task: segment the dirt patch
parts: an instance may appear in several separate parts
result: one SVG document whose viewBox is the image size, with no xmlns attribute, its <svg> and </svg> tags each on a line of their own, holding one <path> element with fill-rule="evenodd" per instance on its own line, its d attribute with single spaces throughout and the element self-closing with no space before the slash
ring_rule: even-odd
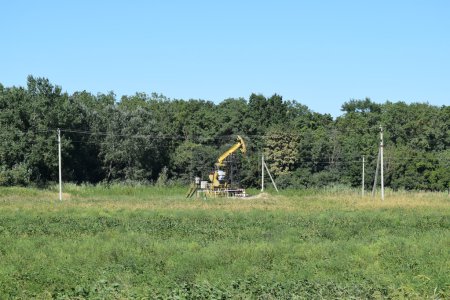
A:
<svg viewBox="0 0 450 300">
<path fill-rule="evenodd" d="M 260 193 L 256 195 L 250 196 L 243 199 L 247 199 L 252 200 L 255 199 L 260 199 L 265 200 L 270 199 L 272 198 L 270 194 L 263 192 L 264 193 Z"/>
</svg>

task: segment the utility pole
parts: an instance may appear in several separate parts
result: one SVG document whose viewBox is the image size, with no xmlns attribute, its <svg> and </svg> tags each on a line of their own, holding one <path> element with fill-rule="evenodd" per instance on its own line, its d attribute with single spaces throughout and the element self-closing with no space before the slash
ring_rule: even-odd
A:
<svg viewBox="0 0 450 300">
<path fill-rule="evenodd" d="M 383 153 L 384 144 L 383 135 L 383 128 L 380 124 L 380 151 L 381 161 L 380 166 L 381 164 L 381 200 L 384 201 L 384 172 Z"/>
<path fill-rule="evenodd" d="M 372 192 L 372 197 L 374 197 L 376 189 L 377 182 L 377 178 L 379 169 L 380 157 L 380 150 L 378 151 L 377 162 L 374 181 Z"/>
<path fill-rule="evenodd" d="M 372 194 L 372 198 L 375 194 L 375 193 L 377 182 L 378 171 L 381 165 L 380 178 L 381 176 L 381 200 L 384 201 L 384 162 L 383 151 L 384 145 L 383 132 L 383 128 L 380 124 L 380 140 L 378 156 L 374 182 L 373 187 Z"/>
<path fill-rule="evenodd" d="M 60 130 L 58 127 L 57 131 L 58 137 L 58 149 L 59 167 L 59 200 L 62 201 L 62 180 L 61 155 L 61 139 Z"/>
<path fill-rule="evenodd" d="M 365 190 L 365 157 L 363 154 L 362 159 L 362 196 L 364 196 Z"/>
<path fill-rule="evenodd" d="M 261 192 L 265 191 L 264 190 L 264 168 L 266 169 L 267 173 L 268 173 L 274 187 L 277 192 L 279 192 L 279 191 L 273 178 L 264 160 L 264 155 L 262 155 L 262 182 L 261 187 L 262 185 Z"/>
<path fill-rule="evenodd" d="M 262 171 L 261 180 L 262 180 L 261 183 L 261 192 L 265 191 L 264 190 L 264 163 L 265 165 L 264 160 L 264 156 L 262 153 L 261 168 L 261 173 Z"/>
<path fill-rule="evenodd" d="M 268 173 L 273 185 L 277 192 L 279 192 L 279 191 L 273 178 L 270 172 L 270 171 L 264 161 L 264 165 Z"/>
</svg>

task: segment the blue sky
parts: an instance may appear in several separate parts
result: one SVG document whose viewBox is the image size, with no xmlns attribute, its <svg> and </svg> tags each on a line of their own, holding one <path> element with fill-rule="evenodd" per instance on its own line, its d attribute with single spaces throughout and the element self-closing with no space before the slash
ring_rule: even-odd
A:
<svg viewBox="0 0 450 300">
<path fill-rule="evenodd" d="M 278 92 L 286 100 L 296 100 L 314 111 L 339 115 L 342 103 L 351 99 L 361 99 L 368 97 L 377 102 L 391 101 L 426 102 L 435 105 L 450 105 L 450 1 L 425 0 L 357 1 L 172 1 L 47 1 L 30 1 L 16 0 L 2 2 L 0 24 L 1 41 L 0 54 L 0 83 L 6 86 L 25 86 L 27 74 L 47 78 L 68 92 L 86 90 L 93 93 L 114 91 L 119 98 L 136 92 L 161 93 L 171 98 L 212 100 L 217 103 L 229 97 L 248 97 L 252 92 L 268 96 Z"/>
</svg>

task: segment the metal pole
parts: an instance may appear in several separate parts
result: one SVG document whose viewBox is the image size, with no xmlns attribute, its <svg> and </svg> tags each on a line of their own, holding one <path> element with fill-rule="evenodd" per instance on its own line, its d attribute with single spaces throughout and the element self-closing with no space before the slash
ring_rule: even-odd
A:
<svg viewBox="0 0 450 300">
<path fill-rule="evenodd" d="M 381 167 L 381 200 L 384 200 L 384 171 L 383 154 L 384 143 L 383 138 L 383 129 L 381 125 L 380 128 L 380 145 Z"/>
<path fill-rule="evenodd" d="M 365 190 L 365 158 L 363 154 L 362 159 L 362 196 L 364 196 Z"/>
<path fill-rule="evenodd" d="M 59 165 L 59 200 L 62 201 L 62 179 L 61 156 L 61 139 L 60 130 L 58 127 L 57 131 L 58 135 L 58 147 Z"/>
<path fill-rule="evenodd" d="M 380 155 L 380 150 L 378 153 L 376 169 L 375 174 L 374 182 L 372 192 L 372 197 L 374 197 L 377 183 L 377 178 L 379 169 Z"/>
<path fill-rule="evenodd" d="M 273 185 L 275 188 L 278 193 L 280 191 L 278 190 L 275 182 L 266 164 L 265 163 L 264 161 L 264 165 L 269 175 Z"/>
<path fill-rule="evenodd" d="M 265 165 L 264 160 L 264 156 L 262 153 L 262 158 L 261 163 L 262 161 L 261 168 L 262 166 L 261 170 L 262 174 L 261 179 L 261 192 L 265 191 L 264 190 L 264 163 Z"/>
</svg>

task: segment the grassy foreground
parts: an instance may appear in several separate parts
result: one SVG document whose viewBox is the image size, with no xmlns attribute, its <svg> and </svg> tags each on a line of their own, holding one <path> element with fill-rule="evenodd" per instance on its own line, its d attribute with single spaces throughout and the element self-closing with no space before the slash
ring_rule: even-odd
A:
<svg viewBox="0 0 450 300">
<path fill-rule="evenodd" d="M 323 299 L 337 298 L 366 299 L 450 299 L 450 197 L 443 193 L 387 193 L 385 202 L 369 197 L 362 197 L 351 191 L 285 191 L 279 194 L 261 194 L 248 199 L 184 199 L 185 189 L 148 187 L 79 187 L 69 184 L 65 189 L 64 200 L 59 203 L 57 191 L 19 188 L 0 188 L 0 299 L 134 299 Z"/>
</svg>

